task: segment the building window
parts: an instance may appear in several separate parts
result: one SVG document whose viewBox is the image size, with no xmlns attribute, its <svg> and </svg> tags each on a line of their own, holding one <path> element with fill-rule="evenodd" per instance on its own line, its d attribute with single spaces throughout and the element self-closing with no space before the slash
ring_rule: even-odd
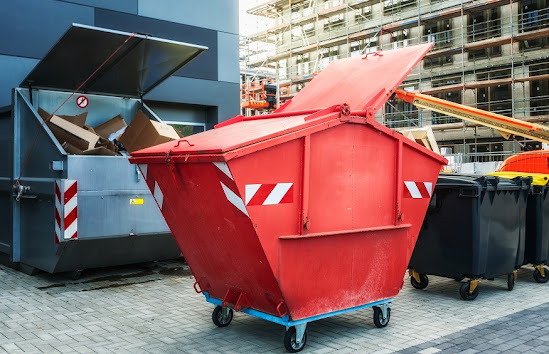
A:
<svg viewBox="0 0 549 354">
<path fill-rule="evenodd" d="M 453 56 L 451 55 L 443 55 L 445 56 L 429 57 L 424 59 L 424 67 L 426 68 L 439 67 L 448 64 L 452 64 L 453 60 Z"/>
<path fill-rule="evenodd" d="M 367 21 L 368 20 L 372 19 L 372 7 L 370 6 L 366 6 L 355 10 L 355 22 L 358 23 L 362 23 Z"/>
<path fill-rule="evenodd" d="M 437 78 L 433 77 L 431 81 L 431 84 L 432 88 L 436 88 L 441 87 L 455 85 L 461 84 L 461 76 L 457 77 L 453 76 L 455 77 L 449 77 L 441 78 L 437 77 Z"/>
<path fill-rule="evenodd" d="M 315 34 L 315 23 L 310 23 L 302 26 L 303 31 L 306 36 L 309 37 L 314 36 Z"/>
<path fill-rule="evenodd" d="M 278 62 L 278 76 L 279 80 L 287 80 L 288 78 L 288 61 L 287 59 L 283 59 Z"/>
<path fill-rule="evenodd" d="M 523 0 L 521 3 L 519 18 L 519 27 L 521 32 L 534 30 L 542 28 L 546 28 L 549 24 L 549 1 L 545 0 Z"/>
<path fill-rule="evenodd" d="M 386 126 L 393 128 L 409 127 L 414 126 L 418 127 L 418 111 L 416 107 L 411 103 L 406 102 L 402 100 L 397 99 L 393 94 L 386 103 L 385 108 L 385 118 Z M 406 91 L 415 91 L 418 87 L 411 86 L 403 88 Z"/>
<path fill-rule="evenodd" d="M 416 0 L 384 0 L 384 14 L 387 15 L 391 15 L 396 14 L 402 11 L 404 8 L 414 6 L 416 5 Z"/>
<path fill-rule="evenodd" d="M 522 0 L 519 15 L 519 26 L 520 32 L 525 32 L 547 28 L 549 25 L 549 0 Z M 520 42 L 521 50 L 529 50 L 549 47 L 549 40 L 546 36 L 545 38 L 540 38 L 525 40 Z"/>
<path fill-rule="evenodd" d="M 350 43 L 350 52 L 352 57 L 357 56 L 359 56 L 366 53 L 376 52 L 378 50 L 377 45 L 377 37 L 373 37 L 371 38 L 367 38 L 362 40 L 354 41 Z"/>
<path fill-rule="evenodd" d="M 549 79 L 543 79 L 531 81 L 530 86 L 530 111 L 532 116 L 545 115 L 549 115 Z M 549 74 L 549 64 L 543 63 L 544 64 L 531 65 L 529 70 L 530 72 L 530 77 Z"/>
<path fill-rule="evenodd" d="M 487 10 L 471 13 L 468 18 L 468 38 L 470 42 L 474 42 L 501 36 L 500 8 L 498 7 Z M 471 60 L 489 58 L 501 55 L 501 46 L 495 46 L 471 51 L 468 54 L 468 59 Z"/>
<path fill-rule="evenodd" d="M 439 21 L 425 24 L 424 29 L 424 40 L 428 42 L 434 42 L 435 44 L 434 49 L 440 49 L 448 47 L 451 45 L 451 28 L 449 20 L 442 20 L 444 21 Z"/>
<path fill-rule="evenodd" d="M 324 30 L 327 31 L 333 30 L 344 26 L 344 14 L 336 14 L 338 15 L 331 16 L 331 17 L 324 20 Z"/>
<path fill-rule="evenodd" d="M 432 125 L 439 124 L 453 123 L 461 121 L 460 119 L 453 117 L 448 116 L 437 112 L 432 111 Z M 461 91 L 456 91 L 454 92 L 449 92 L 443 93 L 433 94 L 434 97 L 461 104 Z"/>
<path fill-rule="evenodd" d="M 297 69 L 297 75 L 301 76 L 304 75 L 309 74 L 310 68 L 310 54 L 308 53 L 304 53 L 306 54 L 301 54 L 297 55 L 296 59 Z"/>
<path fill-rule="evenodd" d="M 477 107 L 481 109 L 505 115 L 511 116 L 512 112 L 511 91 L 511 84 L 500 84 L 498 85 L 477 88 L 476 92 L 477 94 Z M 477 81 L 482 81 L 506 78 L 511 76 L 510 70 L 500 70 L 496 71 L 489 71 L 485 73 L 477 73 Z"/>
<path fill-rule="evenodd" d="M 393 49 L 401 48 L 402 47 L 406 47 L 408 44 L 408 29 L 405 29 L 394 32 L 391 33 L 391 40 Z"/>
</svg>

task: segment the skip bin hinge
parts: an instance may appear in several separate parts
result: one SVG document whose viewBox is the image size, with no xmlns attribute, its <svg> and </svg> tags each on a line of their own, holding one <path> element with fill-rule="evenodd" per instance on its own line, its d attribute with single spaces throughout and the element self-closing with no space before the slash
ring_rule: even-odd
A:
<svg viewBox="0 0 549 354">
<path fill-rule="evenodd" d="M 31 192 L 30 191 L 30 186 L 23 186 L 18 182 L 13 186 L 14 190 L 14 194 L 15 200 L 19 202 L 21 198 L 34 198 L 37 196 L 26 196 L 23 194 Z"/>
<path fill-rule="evenodd" d="M 234 289 L 228 289 L 223 299 L 222 307 L 231 307 L 237 312 L 238 312 L 245 308 L 249 307 L 247 298 L 243 292 L 239 289 L 232 288 Z"/>
</svg>

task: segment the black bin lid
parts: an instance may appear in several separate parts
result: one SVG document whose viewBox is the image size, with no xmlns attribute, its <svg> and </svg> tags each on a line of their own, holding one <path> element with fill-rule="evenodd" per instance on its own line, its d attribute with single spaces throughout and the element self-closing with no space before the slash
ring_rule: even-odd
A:
<svg viewBox="0 0 549 354">
<path fill-rule="evenodd" d="M 502 178 L 497 176 L 483 175 L 457 174 L 450 173 L 440 173 L 437 180 L 436 189 L 453 188 L 462 188 L 484 190 L 520 190 L 529 189 L 530 179 L 526 178 L 520 178 L 510 179 Z"/>
<path fill-rule="evenodd" d="M 202 46 L 152 37 L 147 35 L 137 34 L 130 38 L 130 33 L 77 24 L 73 24 L 58 42 L 38 64 L 19 86 L 24 87 L 31 85 L 36 88 L 42 88 L 66 91 L 73 91 L 80 85 L 110 56 L 121 47 L 95 75 L 81 88 L 80 92 L 105 94 L 128 97 L 139 97 L 147 93 L 178 70 L 209 48 Z"/>
</svg>

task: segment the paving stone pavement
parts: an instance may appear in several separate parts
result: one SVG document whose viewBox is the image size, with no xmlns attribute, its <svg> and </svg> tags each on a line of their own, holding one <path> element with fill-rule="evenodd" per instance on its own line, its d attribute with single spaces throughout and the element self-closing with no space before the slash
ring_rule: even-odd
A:
<svg viewBox="0 0 549 354">
<path fill-rule="evenodd" d="M 216 328 L 211 321 L 212 305 L 205 302 L 204 297 L 193 290 L 194 279 L 183 262 L 177 261 L 160 262 L 149 268 L 139 265 L 86 271 L 79 280 L 71 280 L 59 275 L 41 274 L 37 276 L 29 276 L 4 266 L 0 266 L 0 352 L 13 353 L 30 352 L 99 353 L 285 353 L 283 343 L 284 327 L 237 312 L 230 327 Z M 433 353 L 518 352 L 549 353 L 549 337 L 544 336 L 549 319 L 549 284 L 534 283 L 531 267 L 520 270 L 515 290 L 507 291 L 506 276 L 481 283 L 478 299 L 470 302 L 461 300 L 458 293 L 459 285 L 456 281 L 432 276 L 428 287 L 423 290 L 413 290 L 406 275 L 403 289 L 394 301 L 389 326 L 380 330 L 373 325 L 372 309 L 365 309 L 322 320 L 308 324 L 307 353 L 351 352 L 372 353 Z"/>
</svg>

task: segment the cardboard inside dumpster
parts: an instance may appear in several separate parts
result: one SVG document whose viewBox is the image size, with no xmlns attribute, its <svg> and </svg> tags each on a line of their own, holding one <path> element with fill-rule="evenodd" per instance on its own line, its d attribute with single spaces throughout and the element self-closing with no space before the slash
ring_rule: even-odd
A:
<svg viewBox="0 0 549 354">
<path fill-rule="evenodd" d="M 138 112 L 128 127 L 120 114 L 95 127 L 90 126 L 86 124 L 87 112 L 75 116 L 61 115 L 52 115 L 39 107 L 38 112 L 67 153 L 78 155 L 90 155 L 119 156 L 123 150 L 130 152 L 143 148 L 152 146 L 179 138 L 174 128 L 162 123 L 151 121 L 142 111 Z"/>
</svg>

